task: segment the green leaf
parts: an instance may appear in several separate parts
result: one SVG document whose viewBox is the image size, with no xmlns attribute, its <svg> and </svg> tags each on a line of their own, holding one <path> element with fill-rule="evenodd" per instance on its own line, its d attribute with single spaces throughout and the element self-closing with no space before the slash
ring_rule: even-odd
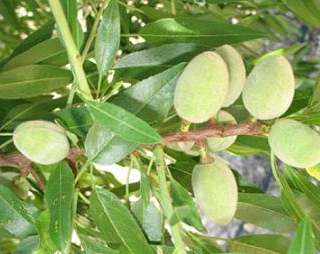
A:
<svg viewBox="0 0 320 254">
<path fill-rule="evenodd" d="M 41 212 L 37 219 L 36 224 L 40 239 L 40 242 L 37 249 L 37 254 L 42 254 L 53 253 L 57 250 L 52 241 L 49 234 L 50 222 L 50 215 L 49 210 L 44 210 L 46 211 Z"/>
<path fill-rule="evenodd" d="M 165 118 L 168 114 L 173 105 L 173 99 L 174 91 L 176 84 L 178 78 L 184 68 L 185 64 L 179 64 L 161 73 L 144 80 L 136 84 L 132 87 L 124 91 L 112 99 L 111 102 L 120 106 L 144 120 L 155 125 L 159 125 Z"/>
<path fill-rule="evenodd" d="M 265 59 L 272 56 L 283 56 L 287 57 L 292 55 L 306 46 L 306 43 L 296 43 L 298 44 L 294 44 L 289 47 L 283 48 L 278 49 L 265 54 L 264 55 L 257 58 L 252 61 L 252 64 L 256 65 Z"/>
<path fill-rule="evenodd" d="M 203 225 L 202 226 L 201 218 L 198 212 L 198 210 L 192 197 L 184 187 L 178 182 L 174 179 L 173 178 L 170 180 L 171 184 L 171 194 L 172 200 L 174 207 L 180 207 L 186 205 L 189 207 L 189 214 L 184 218 L 183 219 L 184 222 L 196 228 L 201 231 L 205 231 L 205 229 Z"/>
<path fill-rule="evenodd" d="M 303 194 L 298 194 L 297 197 L 297 201 L 299 205 L 303 209 L 305 213 L 305 217 L 303 219 L 307 218 L 312 224 L 313 228 L 314 238 L 314 242 L 318 250 L 320 249 L 320 209 L 317 203 L 314 202 L 305 195 Z"/>
<path fill-rule="evenodd" d="M 290 246 L 289 250 L 287 254 L 295 254 L 308 253 L 312 254 L 314 253 L 314 249 L 312 237 L 312 228 L 310 223 L 307 219 L 303 219 L 305 220 L 301 221 L 298 227 L 297 233 Z"/>
<path fill-rule="evenodd" d="M 19 254 L 34 253 L 39 243 L 39 238 L 36 234 L 35 236 L 29 236 L 20 241 L 19 246 L 18 244 L 17 249 L 14 253 L 15 254 Z"/>
<path fill-rule="evenodd" d="M 140 35 L 145 38 L 147 42 L 156 44 L 161 43 L 171 43 L 175 42 L 182 43 L 193 43 L 209 47 L 216 47 L 225 44 L 233 44 L 259 38 L 266 37 L 266 34 L 262 32 L 254 30 L 250 28 L 238 25 L 233 25 L 225 23 L 212 21 L 203 20 L 187 17 L 189 18 L 181 18 L 171 19 L 173 18 L 162 19 L 148 24 L 140 30 Z"/>
<path fill-rule="evenodd" d="M 304 211 L 302 210 L 297 201 L 296 196 L 292 189 L 290 187 L 286 179 L 278 168 L 277 164 L 276 163 L 276 159 L 273 153 L 272 152 L 270 156 L 271 162 L 271 166 L 273 174 L 280 188 L 281 192 L 281 197 L 283 201 L 285 207 L 289 214 L 294 218 L 299 220 L 305 217 Z"/>
<path fill-rule="evenodd" d="M 119 161 L 135 150 L 137 146 L 135 143 L 131 143 L 117 136 L 113 133 L 107 129 L 103 128 L 100 124 L 96 123 L 90 128 L 85 141 L 85 146 L 86 154 L 90 160 L 100 165 L 111 165 L 114 163 Z"/>
<path fill-rule="evenodd" d="M 38 44 L 50 38 L 52 34 L 52 32 L 54 28 L 54 22 L 50 20 L 46 23 L 40 28 L 31 34 L 19 44 L 10 56 L 10 59 L 24 52 Z"/>
<path fill-rule="evenodd" d="M 301 19 L 308 24 L 314 26 L 318 28 L 320 28 L 320 10 L 319 1 L 315 0 L 303 1 L 305 0 L 283 0 L 283 1 L 288 7 L 291 10 Z"/>
<path fill-rule="evenodd" d="M 230 251 L 235 252 L 242 252 L 248 254 L 286 254 L 288 250 L 290 243 L 289 239 L 281 235 L 270 235 L 266 234 L 264 235 L 253 235 L 243 236 L 236 238 L 232 239 L 228 246 L 229 246 Z"/>
<path fill-rule="evenodd" d="M 83 44 L 84 35 L 80 25 L 77 19 L 77 0 L 60 0 L 61 3 L 65 13 L 69 26 L 71 33 L 76 44 L 78 48 L 81 48 L 82 42 Z"/>
<path fill-rule="evenodd" d="M 143 144 L 148 144 L 161 143 L 162 138 L 158 133 L 145 122 L 139 118 L 120 107 L 110 103 L 106 102 L 103 103 L 86 101 L 86 103 L 89 107 L 89 110 L 96 120 L 98 122 L 105 128 L 110 130 L 122 138 L 134 143 Z"/>
<path fill-rule="evenodd" d="M 192 245 L 194 249 L 198 249 L 200 250 L 193 253 L 209 254 L 218 253 L 220 253 L 218 254 L 224 253 L 217 243 L 216 244 L 216 239 L 213 237 L 201 235 L 196 234 L 188 232 L 188 236 L 190 236 L 190 240 L 192 241 Z"/>
<path fill-rule="evenodd" d="M 74 133 L 82 138 L 84 138 L 86 135 L 89 129 L 93 124 L 93 121 L 87 108 L 83 107 L 73 107 L 71 108 L 67 108 L 54 112 L 53 114 L 58 117 L 58 118 L 62 123 L 70 132 Z"/>
<path fill-rule="evenodd" d="M 16 56 L 9 60 L 3 68 L 3 71 L 6 71 L 22 66 L 34 64 L 42 62 L 46 62 L 46 64 L 50 64 L 50 59 L 54 58 L 58 56 L 63 56 L 63 60 L 61 65 L 67 64 L 67 59 L 65 50 L 61 45 L 59 40 L 56 37 L 55 39 L 51 39 L 43 41 L 24 52 Z"/>
<path fill-rule="evenodd" d="M 317 78 L 316 83 L 314 87 L 313 93 L 309 101 L 308 108 L 309 111 L 315 112 L 320 111 L 320 73 L 319 73 Z M 320 121 L 319 122 L 320 124 Z"/>
<path fill-rule="evenodd" d="M 316 204 L 320 207 L 320 191 L 319 187 L 314 184 L 300 171 L 294 169 L 288 166 L 285 167 L 285 172 L 290 178 L 293 182 L 296 188 L 303 193 Z"/>
<path fill-rule="evenodd" d="M 51 92 L 56 89 L 63 87 L 69 84 L 72 80 L 72 76 L 71 72 L 57 67 L 45 65 L 30 65 L 28 66 L 20 67 L 0 74 L 0 98 L 5 99 L 13 99 L 26 98 L 38 96 L 47 93 Z"/>
<path fill-rule="evenodd" d="M 173 226 L 182 221 L 190 214 L 191 210 L 187 205 L 182 206 L 174 207 L 173 213 L 171 215 L 168 220 L 168 223 L 172 226 Z"/>
<path fill-rule="evenodd" d="M 192 57 L 194 55 L 204 49 L 200 47 L 195 44 L 187 43 L 173 43 L 171 44 L 163 45 L 156 47 L 132 53 L 121 58 L 114 68 L 116 69 L 129 68 L 152 68 L 155 66 L 167 66 L 175 59 L 179 59 L 180 61 L 184 60 L 188 60 L 188 56 Z"/>
<path fill-rule="evenodd" d="M 66 249 L 70 245 L 72 229 L 72 208 L 74 188 L 74 177 L 72 171 L 66 162 L 62 160 L 57 166 L 56 170 L 51 174 L 46 186 L 45 193 L 45 200 L 47 204 L 50 214 L 50 224 L 49 233 L 52 240 L 57 248 L 62 251 Z"/>
<path fill-rule="evenodd" d="M 23 103 L 11 108 L 4 118 L 2 123 L 1 124 L 0 130 L 4 129 L 7 130 L 12 130 L 19 124 L 24 121 L 28 120 L 39 119 L 50 112 L 52 110 L 58 107 L 62 107 L 62 101 L 64 104 L 65 100 L 63 99 L 51 100 L 51 97 L 50 100 L 42 100 L 32 103 Z"/>
<path fill-rule="evenodd" d="M 8 232 L 19 237 L 24 237 L 35 233 L 36 229 L 34 225 L 35 218 L 38 213 L 37 209 L 31 205 L 21 200 L 10 190 L 2 185 L 0 185 L 0 222 Z"/>
<path fill-rule="evenodd" d="M 150 202 L 145 206 L 143 201 L 144 200 L 140 199 L 132 205 L 131 209 L 134 214 L 142 227 L 147 236 L 148 240 L 154 242 L 159 242 L 161 241 L 162 233 L 162 215 L 156 206 L 151 202 Z"/>
<path fill-rule="evenodd" d="M 95 224 L 102 234 L 101 235 L 106 242 L 121 244 L 121 249 L 120 253 L 141 254 L 154 254 L 136 221 L 135 220 L 127 209 L 115 195 L 105 190 L 99 189 L 95 189 L 90 199 L 90 214 Z"/>
<path fill-rule="evenodd" d="M 106 246 L 106 244 L 99 239 L 95 238 L 92 238 L 82 234 L 79 234 L 79 237 L 81 241 L 82 245 L 84 249 L 84 254 L 120 254 L 118 250 L 113 249 Z"/>
<path fill-rule="evenodd" d="M 315 125 L 320 126 L 320 112 L 315 112 L 313 113 L 304 113 L 296 115 L 291 116 L 290 118 L 291 118 L 304 123 L 310 125 Z"/>
<path fill-rule="evenodd" d="M 293 232 L 296 228 L 296 224 L 293 218 L 289 216 L 284 208 L 280 198 L 271 196 L 264 194 L 255 193 L 249 194 L 243 193 L 239 193 L 239 197 L 237 209 L 235 216 L 235 218 L 248 222 L 267 229 L 281 233 Z"/>
<path fill-rule="evenodd" d="M 98 69 L 101 76 L 105 75 L 111 67 L 113 63 L 117 53 L 120 43 L 120 17 L 119 12 L 118 5 L 116 0 L 110 0 L 108 5 L 105 11 L 101 22 L 99 26 L 96 40 L 95 49 L 95 57 Z"/>
<path fill-rule="evenodd" d="M 267 155 L 271 154 L 270 153 L 270 147 L 268 141 L 268 139 L 264 137 L 246 136 L 238 136 L 236 140 L 235 144 L 237 147 L 237 149 L 240 149 L 240 147 L 244 149 L 248 148 L 249 150 L 255 153 L 259 153 Z M 230 147 L 232 148 L 230 150 L 234 152 L 234 147 Z"/>
</svg>

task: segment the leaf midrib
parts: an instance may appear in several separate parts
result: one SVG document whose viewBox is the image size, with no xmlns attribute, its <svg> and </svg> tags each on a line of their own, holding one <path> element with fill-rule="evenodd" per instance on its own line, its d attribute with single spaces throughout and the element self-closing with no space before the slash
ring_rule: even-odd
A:
<svg viewBox="0 0 320 254">
<path fill-rule="evenodd" d="M 7 88 L 8 86 L 29 84 L 30 83 L 36 83 L 44 81 L 61 80 L 66 79 L 70 79 L 70 77 L 65 76 L 63 77 L 54 77 L 38 79 L 34 79 L 25 81 L 20 81 L 8 83 L 3 83 L 2 85 L 0 80 L 0 92 L 2 88 Z"/>
</svg>

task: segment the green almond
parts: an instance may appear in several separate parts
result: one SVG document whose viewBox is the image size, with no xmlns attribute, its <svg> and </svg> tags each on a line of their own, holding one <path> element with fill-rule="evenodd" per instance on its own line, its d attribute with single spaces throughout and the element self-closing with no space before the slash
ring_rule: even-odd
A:
<svg viewBox="0 0 320 254">
<path fill-rule="evenodd" d="M 229 76 L 227 66 L 223 59 L 218 54 L 208 51 L 198 55 L 190 61 L 190 62 L 186 67 L 179 78 L 177 84 L 174 97 L 174 106 L 177 112 L 180 117 L 193 123 L 199 123 L 207 121 L 219 111 L 223 104 L 227 95 L 229 88 Z"/>
<path fill-rule="evenodd" d="M 271 148 L 276 156 L 285 163 L 291 166 L 299 168 L 307 168 L 312 167 L 319 163 L 320 163 L 320 136 L 312 129 L 308 126 L 304 124 L 294 120 L 290 119 L 280 119 L 273 124 L 269 133 L 269 143 Z"/>
<path fill-rule="evenodd" d="M 192 185 L 197 205 L 204 214 L 215 223 L 219 225 L 225 225 L 229 223 L 234 216 L 237 207 L 238 193 L 236 180 L 231 170 L 225 162 L 221 158 L 216 158 L 213 163 L 207 164 L 199 164 L 195 166 L 192 176 Z"/>
<path fill-rule="evenodd" d="M 244 63 L 241 56 L 232 46 L 228 45 L 224 45 L 218 48 L 217 48 L 215 52 L 221 56 L 225 62 L 227 66 L 229 74 L 229 91 L 226 97 L 224 102 L 223 107 L 227 107 L 233 104 L 239 97 L 240 96 L 244 86 L 246 78 L 246 71 Z"/>
<path fill-rule="evenodd" d="M 253 117 L 262 120 L 270 120 L 279 117 L 287 111 L 292 102 L 295 88 L 295 81 L 293 71 L 291 66 L 287 59 L 282 56 L 273 56 L 264 60 L 255 66 L 247 78 L 243 91 L 243 101 L 246 108 Z"/>
<path fill-rule="evenodd" d="M 64 159 L 68 155 L 69 149 L 69 143 L 66 134 L 63 129 L 59 126 L 51 122 L 38 120 L 39 121 L 28 121 L 23 123 L 16 127 L 13 134 L 13 140 L 14 144 L 19 151 L 29 159 L 39 164 L 48 165 L 56 163 Z"/>
</svg>

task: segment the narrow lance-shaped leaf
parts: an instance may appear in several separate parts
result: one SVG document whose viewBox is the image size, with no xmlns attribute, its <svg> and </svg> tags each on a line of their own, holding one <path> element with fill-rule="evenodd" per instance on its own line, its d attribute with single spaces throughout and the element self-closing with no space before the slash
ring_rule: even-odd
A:
<svg viewBox="0 0 320 254">
<path fill-rule="evenodd" d="M 0 184 L 0 222 L 8 232 L 17 236 L 22 237 L 33 234 L 37 231 L 34 225 L 35 218 L 38 213 L 37 209 L 31 205 L 26 203 L 18 198 L 11 190 L 7 188 Z"/>
<path fill-rule="evenodd" d="M 239 193 L 239 198 L 237 210 L 235 216 L 236 218 L 256 225 L 265 228 L 281 233 L 290 232 L 294 231 L 296 228 L 296 224 L 293 218 L 289 216 L 289 215 L 284 208 L 280 198 L 258 193 L 258 194 Z"/>
<path fill-rule="evenodd" d="M 201 231 L 205 231 L 205 229 L 201 221 L 201 218 L 198 212 L 198 210 L 192 197 L 184 187 L 178 182 L 173 178 L 169 181 L 171 181 L 171 196 L 173 201 L 173 205 L 176 207 L 181 207 L 185 205 L 187 205 L 189 209 L 189 214 L 183 219 L 185 223 L 195 227 L 196 228 Z"/>
<path fill-rule="evenodd" d="M 93 192 L 90 201 L 90 214 L 95 224 L 102 234 L 101 235 L 106 242 L 117 244 L 120 244 L 120 253 L 137 254 L 152 254 L 154 253 L 151 248 L 137 223 L 129 211 L 115 195 L 105 190 L 98 189 Z"/>
<path fill-rule="evenodd" d="M 50 39 L 39 43 L 33 47 L 18 55 L 14 57 L 10 60 L 8 62 L 3 68 L 4 71 L 6 71 L 22 66 L 34 64 L 46 61 L 50 63 L 50 58 L 59 57 L 61 57 L 63 61 L 61 61 L 62 65 L 67 63 L 66 58 L 65 50 L 64 49 L 60 43 L 59 39 L 55 38 L 56 39 Z"/>
<path fill-rule="evenodd" d="M 116 0 L 110 0 L 110 1 L 105 11 L 101 22 L 99 26 L 95 46 L 95 56 L 98 69 L 101 76 L 105 75 L 111 67 L 116 56 L 119 47 L 120 41 L 120 17 L 119 12 L 118 5 Z"/>
<path fill-rule="evenodd" d="M 37 30 L 31 34 L 18 45 L 10 56 L 10 59 L 22 53 L 22 52 L 26 51 L 41 42 L 48 39 L 52 36 L 52 32 L 54 27 L 54 22 L 51 20 L 45 24 Z"/>
<path fill-rule="evenodd" d="M 303 219 L 305 220 L 301 221 L 298 227 L 297 233 L 290 246 L 289 250 L 287 254 L 300 254 L 304 253 L 313 254 L 314 252 L 313 240 L 312 233 L 312 227 L 310 222 L 306 219 Z"/>
<path fill-rule="evenodd" d="M 262 254 L 286 254 L 288 250 L 290 243 L 290 239 L 281 235 L 264 234 L 259 235 L 247 235 L 232 239 L 229 243 L 229 250 L 233 252 L 247 253 L 251 253 L 253 254 L 257 253 Z"/>
<path fill-rule="evenodd" d="M 175 89 L 177 80 L 186 64 L 182 63 L 171 68 L 161 73 L 144 80 L 140 82 L 120 93 L 111 100 L 111 102 L 124 108 L 146 121 L 156 126 L 162 123 L 162 122 L 168 114 L 173 105 L 173 101 L 174 89 Z"/>
<path fill-rule="evenodd" d="M 110 103 L 106 102 L 103 103 L 86 101 L 86 103 L 89 107 L 89 110 L 97 121 L 104 127 L 110 130 L 122 138 L 135 143 L 142 144 L 147 144 L 160 143 L 162 139 L 160 135 L 144 121 L 120 107 Z"/>
<path fill-rule="evenodd" d="M 30 65 L 28 66 L 20 67 L 0 74 L 0 98 L 5 99 L 13 99 L 28 98 L 37 96 L 51 92 L 59 88 L 64 87 L 69 84 L 72 80 L 72 76 L 71 72 L 57 67 L 46 65 Z"/>
<path fill-rule="evenodd" d="M 204 48 L 192 43 L 174 43 L 170 44 L 162 45 L 161 46 L 135 52 L 125 56 L 120 59 L 115 66 L 115 69 L 130 68 L 143 68 L 141 67 L 149 68 L 153 68 L 154 66 L 165 65 L 169 63 L 175 59 L 180 59 L 187 55 L 187 56 L 191 55 L 191 57 L 197 53 L 200 53 Z"/>
<path fill-rule="evenodd" d="M 178 18 L 174 19 L 170 18 L 165 18 L 148 24 L 140 30 L 140 35 L 145 38 L 149 43 L 160 44 L 177 42 L 182 43 L 193 43 L 210 47 L 214 47 L 229 43 L 237 43 L 268 36 L 265 33 L 243 26 L 211 21 L 195 19 L 196 18 Z"/>
<path fill-rule="evenodd" d="M 66 162 L 62 161 L 57 166 L 56 170 L 51 174 L 45 190 L 45 200 L 49 209 L 50 215 L 50 221 L 49 234 L 52 240 L 58 249 L 62 251 L 70 245 L 71 236 L 72 230 L 72 208 L 74 188 L 74 177 L 72 171 Z"/>
</svg>

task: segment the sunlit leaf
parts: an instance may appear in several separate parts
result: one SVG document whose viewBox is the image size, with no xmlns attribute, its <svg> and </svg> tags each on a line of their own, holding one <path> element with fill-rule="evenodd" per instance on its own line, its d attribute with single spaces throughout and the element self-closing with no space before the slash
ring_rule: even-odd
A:
<svg viewBox="0 0 320 254">
<path fill-rule="evenodd" d="M 133 114 L 114 104 L 106 102 L 102 103 L 96 102 L 91 102 L 87 101 L 86 103 L 89 107 L 89 109 L 96 121 L 100 123 L 103 127 L 110 130 L 122 138 L 135 143 L 146 144 L 161 143 L 161 138 L 158 133 L 145 122 Z"/>
</svg>

